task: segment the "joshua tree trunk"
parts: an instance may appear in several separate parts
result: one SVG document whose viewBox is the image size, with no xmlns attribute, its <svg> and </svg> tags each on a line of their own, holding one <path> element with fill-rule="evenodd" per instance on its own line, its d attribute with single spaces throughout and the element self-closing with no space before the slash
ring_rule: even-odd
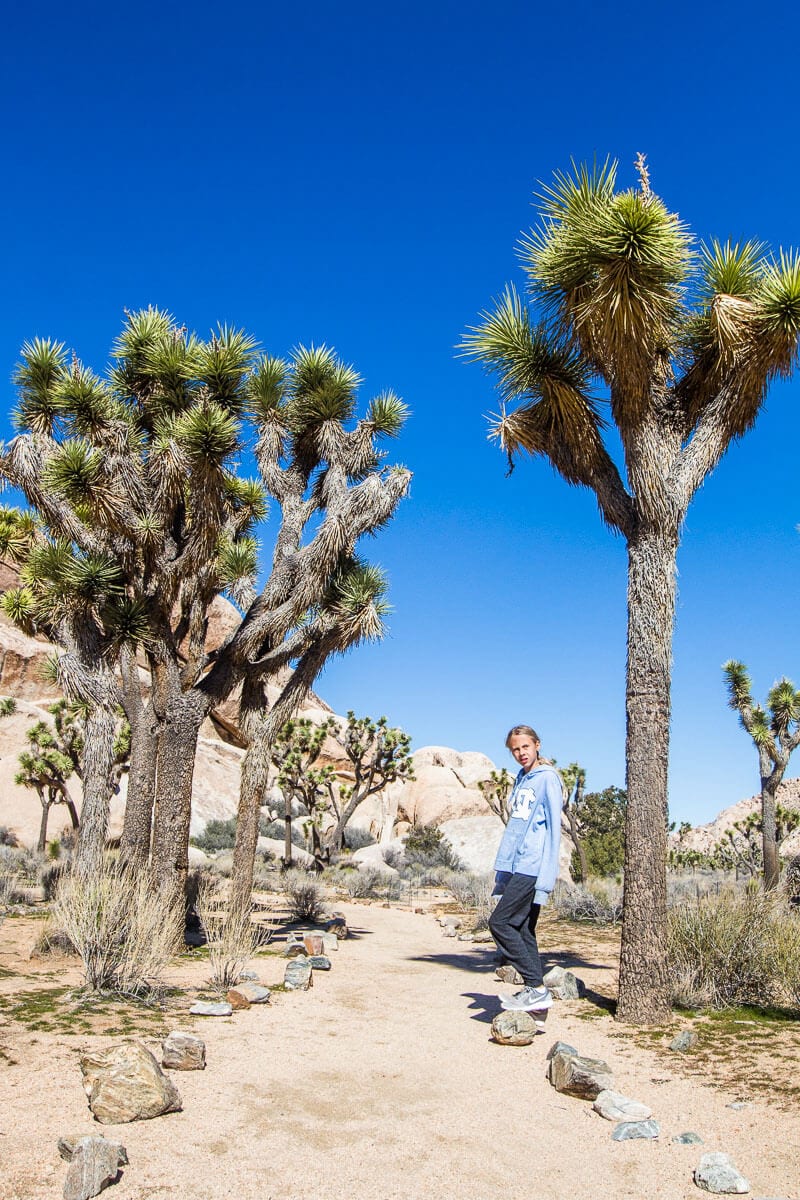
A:
<svg viewBox="0 0 800 1200">
<path fill-rule="evenodd" d="M 677 535 L 650 530 L 635 534 L 628 542 L 628 646 L 626 692 L 627 724 L 627 811 L 625 841 L 624 902 L 618 1019 L 636 1024 L 657 1023 L 668 1018 L 670 1009 L 666 963 L 666 896 L 667 776 L 669 736 L 671 651 L 674 617 Z"/>
<path fill-rule="evenodd" d="M 114 741 L 116 718 L 114 711 L 105 705 L 98 705 L 89 710 L 85 730 L 83 770 L 83 799 L 75 859 L 75 870 L 87 875 L 95 873 L 101 867 L 107 833 L 114 761 Z"/>
<path fill-rule="evenodd" d="M 47 799 L 41 790 L 39 796 L 42 807 L 42 811 L 37 849 L 38 853 L 43 853 L 46 848 L 47 830 L 49 814 L 49 809 L 51 801 Z"/>
<path fill-rule="evenodd" d="M 178 901 L 184 892 L 188 867 L 188 846 L 191 815 L 192 785 L 199 729 L 206 714 L 206 707 L 197 696 L 190 693 L 171 697 L 166 705 L 156 759 L 156 775 L 157 783 L 153 824 L 152 865 L 156 885 L 171 900 Z"/>
<path fill-rule="evenodd" d="M 257 845 L 259 812 L 266 790 L 273 743 L 282 726 L 293 716 L 311 688 L 330 651 L 323 641 L 301 658 L 291 677 L 271 709 L 266 709 L 266 681 L 252 682 L 246 678 L 242 693 L 240 727 L 250 743 L 242 765 L 240 798 L 237 820 L 229 910 L 243 912 L 251 906 L 254 861 Z M 291 847 L 290 826 L 287 822 L 287 838 Z"/>
<path fill-rule="evenodd" d="M 785 770 L 785 765 L 775 769 L 767 757 L 760 752 L 761 764 L 761 786 L 763 867 L 764 889 L 774 889 L 779 884 L 780 866 L 778 850 L 776 820 L 777 790 Z"/>
<path fill-rule="evenodd" d="M 578 825 L 575 816 L 570 807 L 566 813 L 569 826 L 570 836 L 573 842 L 579 862 L 579 867 L 581 874 L 581 882 L 585 885 L 588 879 L 588 866 L 586 854 L 582 839 L 578 830 Z"/>
<path fill-rule="evenodd" d="M 131 752 L 127 786 L 127 795 L 123 829 L 120 848 L 120 855 L 123 865 L 138 870 L 146 867 L 149 859 L 151 842 L 156 779 L 159 722 L 150 706 L 141 712 L 135 721 L 128 717 L 131 728 Z"/>
</svg>

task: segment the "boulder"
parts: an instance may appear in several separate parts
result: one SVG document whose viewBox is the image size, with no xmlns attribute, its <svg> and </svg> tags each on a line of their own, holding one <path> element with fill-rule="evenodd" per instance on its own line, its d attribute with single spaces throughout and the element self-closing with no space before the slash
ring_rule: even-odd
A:
<svg viewBox="0 0 800 1200">
<path fill-rule="evenodd" d="M 569 1044 L 559 1040 L 550 1047 L 546 1057 L 549 1062 L 557 1053 L 562 1053 L 578 1057 L 579 1051 L 573 1047 Z"/>
<path fill-rule="evenodd" d="M 172 1031 L 162 1043 L 162 1066 L 167 1069 L 180 1070 L 204 1070 L 206 1065 L 206 1050 L 205 1043 L 199 1038 L 192 1034 L 179 1031 Z"/>
<path fill-rule="evenodd" d="M 249 981 L 242 981 L 232 990 L 239 996 L 245 998 L 250 1005 L 268 1004 L 270 1000 L 270 990 L 257 982 Z"/>
<path fill-rule="evenodd" d="M 549 1078 L 556 1091 L 584 1099 L 593 1100 L 604 1090 L 613 1090 L 613 1077 L 609 1066 L 601 1060 L 570 1054 L 560 1051 L 551 1056 L 549 1068 Z"/>
<path fill-rule="evenodd" d="M 153 1118 L 166 1113 L 180 1110 L 182 1106 L 180 1094 L 171 1079 L 163 1073 L 154 1056 L 141 1043 L 126 1040 L 103 1050 L 86 1053 L 80 1059 L 84 1087 L 92 1113 L 103 1124 L 114 1124 Z"/>
<path fill-rule="evenodd" d="M 701 1189 L 717 1194 L 744 1194 L 750 1191 L 750 1185 L 746 1178 L 742 1176 L 728 1155 L 720 1152 L 710 1152 L 702 1156 L 699 1164 L 694 1173 L 694 1181 Z"/>
<path fill-rule="evenodd" d="M 317 956 L 323 953 L 324 944 L 322 935 L 318 934 L 310 933 L 303 936 L 303 942 L 306 952 L 309 956 Z"/>
<path fill-rule="evenodd" d="M 491 1029 L 493 1039 L 500 1044 L 518 1046 L 531 1044 L 538 1034 L 544 1032 L 543 1027 L 528 1012 L 516 1010 L 503 1010 L 493 1019 Z"/>
<path fill-rule="evenodd" d="M 669 1044 L 669 1049 L 673 1051 L 684 1053 L 696 1045 L 698 1038 L 697 1034 L 689 1030 L 684 1030 L 675 1037 Z"/>
<path fill-rule="evenodd" d="M 326 955 L 313 955 L 308 957 L 308 962 L 311 966 L 312 970 L 325 971 L 330 971 L 332 966 L 331 961 Z"/>
<path fill-rule="evenodd" d="M 233 1009 L 231 1004 L 227 1001 L 214 1002 L 210 1001 L 197 1001 L 190 1007 L 189 1011 L 191 1015 L 218 1017 L 224 1016 L 225 1017 L 232 1015 Z"/>
<path fill-rule="evenodd" d="M 127 1153 L 124 1146 L 99 1137 L 88 1136 L 80 1139 L 72 1148 L 69 1167 L 63 1189 L 64 1200 L 89 1200 L 118 1179 L 121 1167 L 128 1164 Z"/>
<path fill-rule="evenodd" d="M 524 986 L 524 978 L 516 968 L 510 964 L 503 964 L 498 966 L 495 972 L 495 977 L 500 981 L 509 984 L 520 986 Z"/>
<path fill-rule="evenodd" d="M 232 988 L 227 991 L 226 996 L 226 1001 L 230 1004 L 233 1011 L 241 1011 L 251 1008 L 250 1002 L 244 994 L 237 988 Z"/>
</svg>

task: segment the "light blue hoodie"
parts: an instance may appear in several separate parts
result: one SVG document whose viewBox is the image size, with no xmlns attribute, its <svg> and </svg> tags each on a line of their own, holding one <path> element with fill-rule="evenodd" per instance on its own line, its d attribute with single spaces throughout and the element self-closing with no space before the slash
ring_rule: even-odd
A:
<svg viewBox="0 0 800 1200">
<path fill-rule="evenodd" d="M 527 774 L 521 769 L 516 779 L 509 802 L 510 815 L 494 864 L 495 871 L 502 874 L 520 874 L 536 877 L 535 904 L 546 905 L 558 875 L 563 793 L 560 777 L 552 766 L 537 763 Z"/>
</svg>

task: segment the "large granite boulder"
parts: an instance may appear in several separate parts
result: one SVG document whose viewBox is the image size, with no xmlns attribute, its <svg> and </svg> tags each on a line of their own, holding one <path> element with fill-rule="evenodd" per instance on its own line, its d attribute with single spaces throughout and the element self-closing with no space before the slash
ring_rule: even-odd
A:
<svg viewBox="0 0 800 1200">
<path fill-rule="evenodd" d="M 152 1053 L 139 1042 L 125 1040 L 102 1050 L 87 1052 L 80 1059 L 84 1087 L 93 1116 L 102 1124 L 114 1124 L 153 1118 L 182 1108 L 181 1097 L 174 1083 L 161 1069 Z"/>
</svg>

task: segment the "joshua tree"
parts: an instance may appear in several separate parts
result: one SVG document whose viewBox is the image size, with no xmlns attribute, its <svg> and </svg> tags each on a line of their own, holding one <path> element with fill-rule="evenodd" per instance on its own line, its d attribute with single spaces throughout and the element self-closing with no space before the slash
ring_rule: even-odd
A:
<svg viewBox="0 0 800 1200">
<path fill-rule="evenodd" d="M 324 853 L 326 860 L 342 849 L 346 827 L 359 805 L 370 796 L 382 791 L 388 784 L 414 779 L 410 736 L 397 727 L 389 727 L 387 717 L 382 717 L 376 722 L 368 717 L 357 718 L 351 710 L 347 715 L 347 724 L 338 734 L 336 739 L 344 751 L 351 765 L 353 777 L 352 785 L 338 780 L 330 783 L 329 790 L 331 804 L 336 820 L 324 836 Z"/>
<path fill-rule="evenodd" d="M 389 520 L 411 477 L 405 469 L 384 467 L 375 440 L 398 432 L 406 410 L 394 395 L 374 398 L 365 418 L 349 429 L 359 377 L 326 349 L 299 349 L 289 363 L 258 355 L 252 338 L 224 327 L 204 343 L 165 314 L 151 309 L 129 316 L 115 348 L 116 366 L 103 381 L 50 341 L 26 345 L 18 372 L 20 433 L 0 455 L 0 470 L 27 497 L 56 552 L 73 558 L 85 592 L 84 619 L 69 626 L 84 640 L 58 661 L 65 684 L 83 683 L 82 694 L 106 720 L 118 701 L 125 705 L 133 736 L 123 855 L 129 863 L 145 863 L 149 852 L 159 885 L 180 891 L 186 873 L 192 778 L 199 727 L 209 713 L 241 684 L 244 725 L 263 704 L 266 681 L 293 662 L 297 666 L 284 703 L 299 703 L 303 688 L 342 641 L 330 615 L 320 615 L 325 595 L 359 538 Z M 218 652 L 207 654 L 205 643 L 210 604 L 223 591 L 248 610 L 237 631 Z M 253 533 L 265 515 L 267 494 L 276 498 L 280 512 L 271 572 L 261 592 L 255 588 L 258 548 Z M 235 471 L 235 457 L 242 449 L 247 421 L 255 425 L 260 481 L 243 480 Z M 150 701 L 143 706 L 133 651 L 138 646 L 146 655 L 151 677 Z M 111 650 L 117 651 L 122 687 L 111 674 Z M 250 841 L 251 825 L 240 820 L 236 833 Z M 109 737 L 86 742 L 109 749 Z M 21 593 L 15 599 L 21 609 L 31 599 Z"/>
<path fill-rule="evenodd" d="M 568 483 L 593 490 L 604 522 L 626 540 L 628 552 L 627 727 L 626 757 L 628 802 L 618 1019 L 634 1023 L 661 1022 L 670 1012 L 666 951 L 666 825 L 671 666 L 676 556 L 682 524 L 692 497 L 732 442 L 753 426 L 772 378 L 794 370 L 800 324 L 800 259 L 793 255 L 767 257 L 759 244 L 712 243 L 695 253 L 689 231 L 652 191 L 643 157 L 639 156 L 639 187 L 618 191 L 615 163 L 558 176 L 541 196 L 539 228 L 522 238 L 521 255 L 538 316 L 511 287 L 466 337 L 463 349 L 498 378 L 502 408 L 492 430 L 511 459 L 521 452 L 545 456 Z M 610 416 L 621 446 L 621 466 L 603 438 Z"/>
<path fill-rule="evenodd" d="M 303 805 L 313 822 L 320 817 L 320 809 L 325 806 L 325 784 L 334 771 L 329 764 L 318 769 L 314 767 L 327 737 L 334 730 L 336 723 L 333 717 L 317 725 L 308 718 L 293 718 L 284 724 L 272 742 L 272 762 L 278 770 L 277 783 L 283 794 L 285 803 L 285 840 L 284 863 L 290 867 L 292 860 L 292 805 L 294 800 Z"/>
<path fill-rule="evenodd" d="M 493 813 L 501 819 L 503 824 L 507 824 L 510 815 L 509 802 L 514 780 L 506 769 L 502 767 L 500 771 L 492 771 L 488 779 L 479 781 L 477 785 L 484 799 Z"/>
<path fill-rule="evenodd" d="M 585 791 L 586 771 L 576 761 L 560 770 L 564 800 L 563 811 L 566 816 L 579 864 L 581 882 L 585 883 L 588 879 L 589 871 L 580 822 L 580 811 Z"/>
<path fill-rule="evenodd" d="M 780 877 L 779 840 L 776 819 L 778 790 L 792 753 L 800 743 L 800 694 L 790 680 L 783 678 L 772 687 L 767 698 L 767 710 L 753 702 L 752 685 L 746 668 L 742 663 L 731 660 L 723 666 L 729 697 L 729 705 L 738 712 L 741 724 L 751 737 L 758 752 L 761 789 L 761 827 L 764 885 L 769 889 L 776 887 Z"/>
</svg>

